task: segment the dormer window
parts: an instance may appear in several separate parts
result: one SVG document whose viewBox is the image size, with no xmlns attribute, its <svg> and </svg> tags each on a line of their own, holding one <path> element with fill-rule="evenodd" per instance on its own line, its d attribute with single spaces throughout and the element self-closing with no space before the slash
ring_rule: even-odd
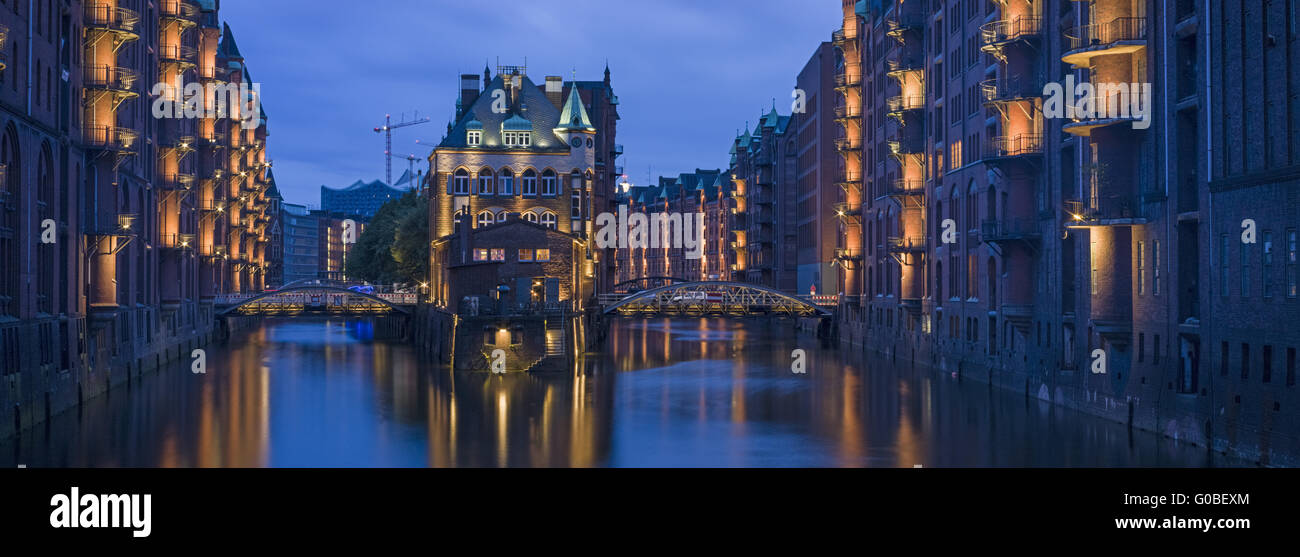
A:
<svg viewBox="0 0 1300 557">
<path fill-rule="evenodd" d="M 482 130 L 471 130 L 467 132 L 466 143 L 470 146 L 478 146 L 482 144 Z"/>
<path fill-rule="evenodd" d="M 531 133 L 523 131 L 507 131 L 503 133 L 503 140 L 506 146 L 511 147 L 527 147 L 531 145 Z"/>
</svg>

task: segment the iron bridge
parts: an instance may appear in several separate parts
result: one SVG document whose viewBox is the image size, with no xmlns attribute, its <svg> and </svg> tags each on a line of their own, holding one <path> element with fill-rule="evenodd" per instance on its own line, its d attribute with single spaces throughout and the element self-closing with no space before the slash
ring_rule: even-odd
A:
<svg viewBox="0 0 1300 557">
<path fill-rule="evenodd" d="M 605 314 L 628 316 L 725 316 L 740 317 L 761 316 L 830 317 L 832 313 L 814 302 L 794 297 L 765 287 L 743 283 L 714 281 L 672 284 L 636 293 L 608 304 L 604 310 Z"/>
<path fill-rule="evenodd" d="M 420 302 L 416 293 L 389 293 L 367 294 L 332 285 L 312 284 L 292 287 L 260 294 L 229 294 L 217 296 L 215 303 L 218 316 L 241 315 L 250 316 L 254 315 L 269 316 L 311 314 L 351 315 L 380 315 L 396 313 L 406 315 Z"/>
</svg>

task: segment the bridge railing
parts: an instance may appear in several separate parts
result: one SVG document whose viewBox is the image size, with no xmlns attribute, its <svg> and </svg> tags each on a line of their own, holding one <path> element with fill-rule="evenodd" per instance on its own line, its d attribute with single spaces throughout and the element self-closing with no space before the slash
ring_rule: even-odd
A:
<svg viewBox="0 0 1300 557">
<path fill-rule="evenodd" d="M 324 300 L 344 299 L 352 295 L 341 292 L 319 292 L 301 291 L 294 292 L 254 294 L 250 293 L 230 294 L 219 294 L 214 297 L 214 303 L 218 306 L 229 306 L 241 304 L 258 296 L 269 294 L 262 300 L 273 301 L 309 301 L 313 298 Z M 377 293 L 373 296 L 394 305 L 415 305 L 419 303 L 419 293 Z"/>
</svg>

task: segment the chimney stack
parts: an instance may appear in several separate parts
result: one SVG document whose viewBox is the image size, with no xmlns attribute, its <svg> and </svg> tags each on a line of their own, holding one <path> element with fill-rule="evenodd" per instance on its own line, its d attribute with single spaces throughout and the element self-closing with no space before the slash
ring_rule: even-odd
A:
<svg viewBox="0 0 1300 557">
<path fill-rule="evenodd" d="M 545 92 L 546 96 L 557 109 L 562 109 L 564 101 L 563 90 L 563 78 L 558 76 L 546 76 Z"/>
<path fill-rule="evenodd" d="M 480 94 L 479 81 L 480 77 L 475 74 L 461 74 L 461 99 L 464 110 L 468 110 L 477 99 Z"/>
</svg>

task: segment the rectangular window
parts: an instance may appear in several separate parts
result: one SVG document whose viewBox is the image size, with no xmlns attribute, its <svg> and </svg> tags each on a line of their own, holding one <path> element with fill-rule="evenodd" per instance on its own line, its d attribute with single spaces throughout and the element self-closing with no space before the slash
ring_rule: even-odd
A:
<svg viewBox="0 0 1300 557">
<path fill-rule="evenodd" d="M 1163 345 L 1161 343 L 1161 339 L 1160 335 L 1154 335 L 1152 350 L 1153 354 L 1152 363 L 1155 365 L 1159 365 L 1163 349 Z"/>
<path fill-rule="evenodd" d="M 1221 343 L 1221 358 L 1220 375 L 1224 377 L 1228 376 L 1230 353 L 1230 345 L 1227 341 Z"/>
<path fill-rule="evenodd" d="M 1244 380 L 1248 379 L 1250 364 L 1250 347 L 1248 343 L 1241 343 L 1241 358 L 1240 362 L 1241 368 L 1241 379 Z"/>
<path fill-rule="evenodd" d="M 534 261 L 533 249 L 518 249 L 518 260 L 521 262 L 530 262 Z"/>
<path fill-rule="evenodd" d="M 1287 271 L 1287 296 L 1290 298 L 1296 298 L 1299 293 L 1297 285 L 1298 280 L 1297 275 L 1297 229 L 1289 229 L 1287 232 L 1287 257 L 1286 261 Z"/>
<path fill-rule="evenodd" d="M 453 177 L 453 195 L 468 195 L 470 192 L 470 180 L 468 175 L 458 175 Z"/>
<path fill-rule="evenodd" d="M 477 146 L 481 145 L 482 137 L 482 130 L 473 130 L 467 132 L 467 144 L 470 146 Z"/>
<path fill-rule="evenodd" d="M 1294 386 L 1296 378 L 1296 349 L 1293 347 L 1288 347 L 1287 352 L 1286 383 L 1288 387 Z"/>
<path fill-rule="evenodd" d="M 1140 241 L 1137 244 L 1137 268 L 1138 294 L 1142 296 L 1145 292 L 1145 263 L 1144 242 Z"/>
<path fill-rule="evenodd" d="M 487 249 L 474 249 L 474 261 L 488 261 L 490 256 L 490 251 Z"/>
<path fill-rule="evenodd" d="M 501 261 L 505 261 L 505 249 L 491 249 L 490 252 L 491 261 L 495 261 L 499 262 Z"/>
<path fill-rule="evenodd" d="M 1241 276 L 1240 289 L 1240 294 L 1243 298 L 1249 296 L 1250 288 L 1250 250 L 1243 245 L 1240 251 Z"/>
<path fill-rule="evenodd" d="M 537 180 L 535 176 L 524 175 L 522 183 L 522 196 L 537 196 Z"/>
<path fill-rule="evenodd" d="M 1262 283 L 1263 297 L 1270 299 L 1273 295 L 1272 285 L 1273 243 L 1272 231 L 1264 231 L 1262 235 Z"/>
<path fill-rule="evenodd" d="M 1263 358 L 1262 364 L 1263 368 L 1262 373 L 1262 383 L 1271 383 L 1272 373 L 1273 345 L 1265 345 L 1263 348 L 1262 358 Z"/>
<path fill-rule="evenodd" d="M 1222 234 L 1220 238 L 1220 250 L 1218 260 L 1221 275 L 1220 280 L 1220 292 L 1222 297 L 1228 297 L 1230 294 L 1230 279 L 1229 258 L 1230 242 L 1228 234 Z"/>
<path fill-rule="evenodd" d="M 478 194 L 484 196 L 489 196 L 493 194 L 492 181 L 492 175 L 480 175 L 478 179 Z"/>
<path fill-rule="evenodd" d="M 547 196 L 555 196 L 557 193 L 557 180 L 555 176 L 546 176 L 544 175 L 542 179 L 542 195 Z"/>
<path fill-rule="evenodd" d="M 1138 340 L 1138 362 L 1140 363 L 1145 361 L 1145 333 L 1139 333 Z"/>
<path fill-rule="evenodd" d="M 500 178 L 499 193 L 500 195 L 507 196 L 513 195 L 513 176 L 505 175 Z"/>
<path fill-rule="evenodd" d="M 950 151 L 951 169 L 956 170 L 962 166 L 962 140 L 955 140 L 951 146 Z"/>
<path fill-rule="evenodd" d="M 1152 241 L 1152 262 L 1153 270 L 1152 293 L 1155 296 L 1159 296 L 1161 291 L 1161 266 L 1160 245 L 1158 241 Z"/>
<path fill-rule="evenodd" d="M 550 253 L 550 249 L 537 249 L 535 252 L 535 261 L 540 262 L 548 262 L 551 260 Z"/>
<path fill-rule="evenodd" d="M 575 189 L 571 191 L 571 219 L 578 220 L 582 218 L 582 201 L 581 192 Z"/>
</svg>

